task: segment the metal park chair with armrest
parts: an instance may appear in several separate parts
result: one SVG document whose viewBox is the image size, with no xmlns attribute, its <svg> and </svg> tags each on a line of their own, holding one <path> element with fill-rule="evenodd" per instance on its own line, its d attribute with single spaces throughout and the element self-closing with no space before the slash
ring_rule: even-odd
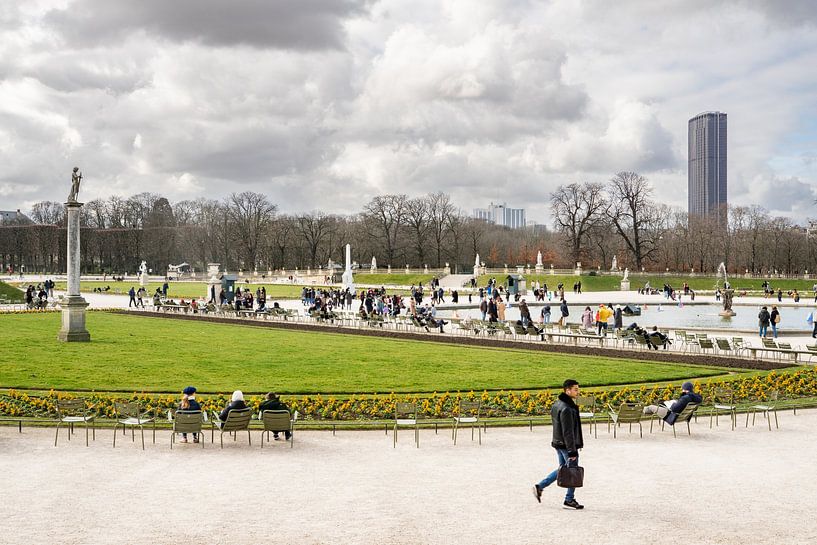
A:
<svg viewBox="0 0 817 545">
<path fill-rule="evenodd" d="M 220 430 L 221 449 L 223 447 L 223 433 L 228 432 L 233 434 L 234 440 L 237 440 L 237 431 L 247 431 L 248 435 L 248 442 L 251 446 L 251 436 L 249 428 L 250 421 L 253 413 L 249 407 L 244 409 L 234 409 L 229 411 L 227 419 L 222 422 L 218 417 L 218 413 L 214 413 L 214 417 L 212 421 L 211 438 L 211 442 L 214 442 L 214 433 L 216 429 Z"/>
<path fill-rule="evenodd" d="M 66 424 L 68 429 L 68 440 L 73 432 L 74 424 L 79 423 L 84 423 L 86 434 L 86 446 L 88 446 L 88 425 L 90 422 L 94 441 L 95 439 L 95 427 L 94 422 L 95 416 L 90 414 L 89 411 L 93 406 L 87 406 L 86 400 L 82 398 L 77 399 L 63 400 L 57 400 L 56 404 L 57 420 L 54 446 L 57 447 L 59 429 L 62 424 Z"/>
</svg>

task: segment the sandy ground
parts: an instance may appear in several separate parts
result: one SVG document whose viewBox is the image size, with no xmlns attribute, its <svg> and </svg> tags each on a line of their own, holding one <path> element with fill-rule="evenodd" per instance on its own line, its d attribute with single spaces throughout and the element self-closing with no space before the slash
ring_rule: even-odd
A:
<svg viewBox="0 0 817 545">
<path fill-rule="evenodd" d="M 4 499 L 0 524 L 0 543 L 108 544 L 113 543 L 278 543 L 399 544 L 497 543 L 648 544 L 665 543 L 757 544 L 817 542 L 817 473 L 816 410 L 780 414 L 781 429 L 769 432 L 764 423 L 731 431 L 727 421 L 710 431 L 706 417 L 693 424 L 693 435 L 674 438 L 670 432 L 621 433 L 617 440 L 602 427 L 598 439 L 588 437 L 580 461 L 586 469 L 586 487 L 576 493 L 587 509 L 579 512 L 562 509 L 563 490 L 554 487 L 544 491 L 542 505 L 535 502 L 530 487 L 556 464 L 548 427 L 489 429 L 481 447 L 465 433 L 454 447 L 448 430 L 422 430 L 420 449 L 414 447 L 411 432 L 401 431 L 397 448 L 383 431 L 299 432 L 294 450 L 281 440 L 261 450 L 257 431 L 249 447 L 245 436 L 221 449 L 208 443 L 204 450 L 191 443 L 169 450 L 169 432 L 163 430 L 145 452 L 128 440 L 111 447 L 112 431 L 103 430 L 87 449 L 81 432 L 69 443 L 63 436 L 58 447 L 53 447 L 53 430 L 0 427 L 0 466 Z"/>
</svg>

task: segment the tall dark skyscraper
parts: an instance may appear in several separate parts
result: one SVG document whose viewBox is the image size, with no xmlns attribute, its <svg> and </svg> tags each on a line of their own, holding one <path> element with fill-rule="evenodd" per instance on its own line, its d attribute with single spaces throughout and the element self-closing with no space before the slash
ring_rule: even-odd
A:
<svg viewBox="0 0 817 545">
<path fill-rule="evenodd" d="M 727 196 L 727 114 L 719 112 L 704 112 L 689 120 L 688 129 L 688 211 L 690 215 L 703 216 L 714 215 L 720 224 L 725 226 L 727 216 L 726 212 Z"/>
</svg>

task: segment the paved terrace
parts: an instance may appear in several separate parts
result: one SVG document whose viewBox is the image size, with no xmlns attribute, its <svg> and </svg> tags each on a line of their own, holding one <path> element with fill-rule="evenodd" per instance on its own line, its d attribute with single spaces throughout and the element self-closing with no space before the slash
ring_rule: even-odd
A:
<svg viewBox="0 0 817 545">
<path fill-rule="evenodd" d="M 145 452 L 128 438 L 111 447 L 112 430 L 97 431 L 97 440 L 86 449 L 81 430 L 69 444 L 64 433 L 55 449 L 53 429 L 0 427 L 0 463 L 6 495 L 0 520 L 0 543 L 124 544 L 205 544 L 274 542 L 300 544 L 449 544 L 453 543 L 544 544 L 646 544 L 686 542 L 728 545 L 817 542 L 817 520 L 813 515 L 817 490 L 816 410 L 780 413 L 780 428 L 769 431 L 764 421 L 744 429 L 741 414 L 738 429 L 732 432 L 725 418 L 711 431 L 706 417 L 692 424 L 692 436 L 680 431 L 676 440 L 670 430 L 628 434 L 624 428 L 616 440 L 602 427 L 597 440 L 586 435 L 580 463 L 586 468 L 586 487 L 577 491 L 577 497 L 587 508 L 580 512 L 561 509 L 562 490 L 546 489 L 541 505 L 534 500 L 530 486 L 555 464 L 550 427 L 489 429 L 480 446 L 465 433 L 454 447 L 448 430 L 421 430 L 420 449 L 415 448 L 411 432 L 401 431 L 397 448 L 383 431 L 343 431 L 334 436 L 326 431 L 297 431 L 294 449 L 282 441 L 260 448 L 257 430 L 249 447 L 245 434 L 222 450 L 208 442 L 204 449 L 192 442 L 169 449 L 169 431 L 163 430 Z"/>
</svg>

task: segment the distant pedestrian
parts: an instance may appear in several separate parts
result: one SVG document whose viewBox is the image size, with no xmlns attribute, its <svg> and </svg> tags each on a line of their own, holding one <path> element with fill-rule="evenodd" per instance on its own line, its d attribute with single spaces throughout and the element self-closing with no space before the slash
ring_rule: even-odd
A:
<svg viewBox="0 0 817 545">
<path fill-rule="evenodd" d="M 622 329 L 623 325 L 623 316 L 621 306 L 617 304 L 614 314 L 614 329 L 618 330 Z"/>
<path fill-rule="evenodd" d="M 129 307 L 134 306 L 138 307 L 138 304 L 136 300 L 136 291 L 134 287 L 132 286 L 128 292 L 130 300 L 129 301 Z"/>
<path fill-rule="evenodd" d="M 584 447 L 578 406 L 575 402 L 579 395 L 579 383 L 575 380 L 569 379 L 563 382 L 563 391 L 558 397 L 551 410 L 553 433 L 551 446 L 556 449 L 559 467 L 567 465 L 572 467 L 578 465 L 578 450 Z M 540 503 L 543 490 L 557 480 L 558 467 L 532 488 L 536 500 Z M 575 488 L 568 488 L 566 494 L 563 505 L 567 508 L 579 510 L 585 508 L 574 498 Z"/>
<path fill-rule="evenodd" d="M 568 316 L 569 316 L 569 311 L 568 307 L 567 302 L 563 297 L 561 301 L 560 310 L 561 316 L 559 322 L 558 322 L 560 327 L 566 325 Z"/>
<path fill-rule="evenodd" d="M 777 294 L 777 296 L 778 302 L 782 302 L 782 294 L 783 296 L 782 288 L 779 288 Z"/>
<path fill-rule="evenodd" d="M 582 322 L 582 325 L 585 330 L 591 330 L 593 327 L 593 316 L 592 311 L 590 306 L 586 306 L 581 318 Z M 598 319 L 598 312 L 596 315 L 596 319 Z"/>
<path fill-rule="evenodd" d="M 166 282 L 165 281 L 162 287 L 162 292 L 163 298 L 167 298 L 167 296 L 169 289 L 169 284 Z"/>
<path fill-rule="evenodd" d="M 551 320 L 551 307 L 550 305 L 546 303 L 543 307 L 541 312 L 542 322 L 543 323 L 545 324 L 549 324 Z"/>
<path fill-rule="evenodd" d="M 771 319 L 770 314 L 766 306 L 763 306 L 760 311 L 758 315 L 759 332 L 759 336 L 762 338 L 766 336 L 769 325 Z"/>
<path fill-rule="evenodd" d="M 778 325 L 781 320 L 781 316 L 777 306 L 772 305 L 772 310 L 770 316 L 770 323 L 772 330 L 774 339 L 778 337 Z"/>
</svg>

